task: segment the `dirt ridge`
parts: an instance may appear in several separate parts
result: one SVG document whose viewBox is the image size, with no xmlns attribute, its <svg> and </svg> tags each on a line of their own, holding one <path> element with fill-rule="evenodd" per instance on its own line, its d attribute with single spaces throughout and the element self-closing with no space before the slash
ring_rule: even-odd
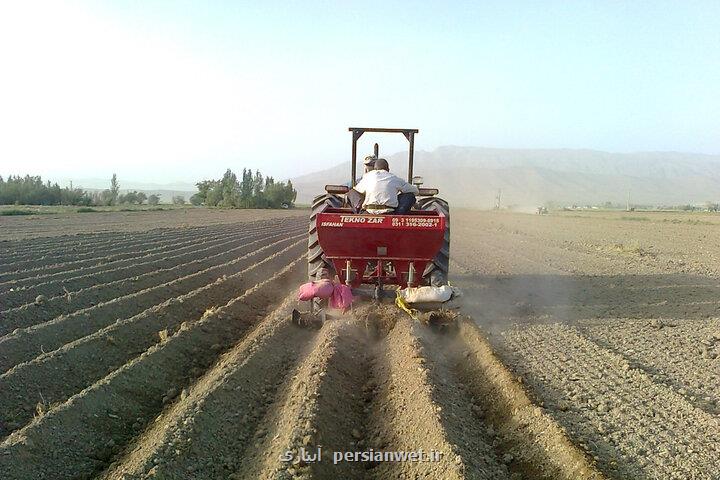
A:
<svg viewBox="0 0 720 480">
<path fill-rule="evenodd" d="M 102 329 L 114 322 L 122 322 L 124 318 L 135 317 L 145 312 L 173 316 L 173 310 L 181 309 L 180 305 L 172 305 L 177 301 L 182 302 L 202 293 L 210 291 L 216 296 L 224 294 L 240 281 L 245 281 L 240 276 L 258 266 L 253 264 L 257 256 L 266 253 L 275 254 L 274 248 L 279 248 L 282 253 L 287 245 L 299 238 L 295 236 L 271 243 L 228 262 L 133 293 L 42 323 L 25 328 L 0 338 L 0 371 L 4 372 L 16 365 L 22 363 L 42 354 L 59 348 L 63 345 Z M 215 297 L 208 295 L 204 304 L 213 301 Z M 258 262 L 262 265 L 269 257 Z M 161 314 L 158 309 L 166 309 Z"/>
<path fill-rule="evenodd" d="M 58 349 L 39 356 L 29 362 L 18 364 L 0 376 L 0 412 L 7 429 L 25 424 L 35 412 L 36 401 L 49 405 L 66 400 L 69 396 L 96 381 L 163 339 L 162 331 L 168 336 L 181 327 L 183 322 L 191 322 L 224 298 L 233 297 L 232 291 L 252 289 L 254 284 L 267 279 L 267 271 L 262 268 L 272 265 L 279 271 L 300 256 L 302 241 L 299 241 L 234 276 L 235 288 L 228 288 L 223 295 L 214 283 L 167 302 L 148 311 L 112 324 L 96 332 L 68 343 Z M 171 314 L 162 311 L 172 309 L 177 313 Z M 233 283 L 233 278 L 229 277 L 228 284 Z M 217 290 L 215 298 L 212 294 L 213 289 Z M 200 303 L 189 301 L 203 299 Z M 58 382 L 57 378 L 63 378 L 64 382 Z"/>
<path fill-rule="evenodd" d="M 279 237 L 253 233 L 234 242 L 239 244 L 231 248 L 224 248 L 218 253 L 182 262 L 185 257 L 191 258 L 201 253 L 206 253 L 208 249 L 197 249 L 192 253 L 163 258 L 162 262 L 168 262 L 171 266 L 157 268 L 141 274 L 107 282 L 104 282 L 48 298 L 39 303 L 35 301 L 0 312 L 0 336 L 18 328 L 23 328 L 42 323 L 61 315 L 70 315 L 85 308 L 90 308 L 106 302 L 196 273 L 218 265 L 217 260 L 224 259 L 227 263 L 237 254 L 244 255 L 246 250 L 261 242 Z M 33 293 L 42 293 L 37 290 Z"/>
<path fill-rule="evenodd" d="M 199 368 L 201 373 L 211 366 L 224 350 L 234 344 L 252 328 L 257 317 L 264 314 L 257 307 L 271 305 L 279 290 L 287 288 L 286 283 L 301 276 L 300 266 L 304 266 L 300 259 L 287 264 L 277 273 L 228 303 L 223 307 L 180 330 L 166 341 L 155 345 L 141 355 L 35 420 L 0 443 L 0 457 L 8 460 L 0 464 L 0 477 L 9 479 L 34 478 L 87 478 L 97 474 L 108 465 L 111 458 L 164 406 L 161 397 L 168 398 L 169 388 L 175 391 L 170 399 L 181 393 L 177 390 L 191 381 L 192 368 Z M 229 316 L 240 320 L 236 322 L 228 322 Z M 45 455 L 49 450 L 57 453 L 52 456 Z M 69 431 L 64 425 L 74 425 Z M 57 431 L 63 431 L 65 435 L 57 435 Z"/>
</svg>

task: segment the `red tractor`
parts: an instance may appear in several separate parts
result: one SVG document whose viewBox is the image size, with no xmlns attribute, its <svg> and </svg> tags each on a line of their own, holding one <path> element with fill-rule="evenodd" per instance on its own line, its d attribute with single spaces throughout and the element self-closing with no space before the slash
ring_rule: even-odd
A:
<svg viewBox="0 0 720 480">
<path fill-rule="evenodd" d="M 366 132 L 402 133 L 409 142 L 408 182 L 418 185 L 420 191 L 415 204 L 409 215 L 354 213 L 345 195 L 351 187 L 344 185 L 325 185 L 326 193 L 314 198 L 309 224 L 308 259 L 308 275 L 311 282 L 327 274 L 331 279 L 335 274 L 346 284 L 358 289 L 362 285 L 373 285 L 376 300 L 382 296 L 384 285 L 395 285 L 401 287 L 429 285 L 438 286 L 447 284 L 450 238 L 449 206 L 447 202 L 437 197 L 438 189 L 421 188 L 422 178 L 413 176 L 414 135 L 418 133 L 417 129 L 351 128 L 352 140 L 351 185 L 356 186 L 357 140 Z M 378 147 L 375 143 L 375 154 L 377 158 Z"/>
</svg>

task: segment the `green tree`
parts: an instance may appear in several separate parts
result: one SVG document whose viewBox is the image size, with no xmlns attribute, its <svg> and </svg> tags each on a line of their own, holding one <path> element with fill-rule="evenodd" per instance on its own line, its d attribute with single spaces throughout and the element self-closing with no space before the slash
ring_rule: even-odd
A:
<svg viewBox="0 0 720 480">
<path fill-rule="evenodd" d="M 255 176 L 253 180 L 253 190 L 252 199 L 253 197 L 252 206 L 255 208 L 265 208 L 266 205 L 264 197 L 264 180 L 262 175 L 259 170 L 256 170 Z"/>
<path fill-rule="evenodd" d="M 243 168 L 242 181 L 240 187 L 240 202 L 238 207 L 250 208 L 252 205 L 253 181 L 252 172 L 253 171 Z"/>
<path fill-rule="evenodd" d="M 118 201 L 119 204 L 141 204 L 140 195 L 145 195 L 135 191 L 131 191 L 119 196 Z"/>
<path fill-rule="evenodd" d="M 204 203 L 205 205 L 216 206 L 219 200 L 219 196 L 217 193 L 213 193 L 217 188 L 219 182 L 215 180 L 206 180 L 196 183 L 199 192 L 195 194 L 189 199 L 193 205 L 200 205 Z"/>
<path fill-rule="evenodd" d="M 183 196 L 177 195 L 179 196 L 173 196 L 172 199 L 173 204 L 178 205 L 183 205 L 185 204 L 185 200 L 184 196 Z"/>
<path fill-rule="evenodd" d="M 117 203 L 119 194 L 119 184 L 117 178 L 117 176 L 114 172 L 111 179 L 110 195 L 109 196 L 110 201 L 109 205 L 114 205 Z"/>
<path fill-rule="evenodd" d="M 221 180 L 206 180 L 197 183 L 198 193 L 194 194 L 190 200 L 192 204 L 199 205 L 241 208 L 270 208 L 293 207 L 297 194 L 291 182 L 277 182 L 271 177 L 264 177 L 258 169 L 253 173 L 251 169 L 243 168 L 241 181 L 231 170 L 227 169 Z"/>
<path fill-rule="evenodd" d="M 101 192 L 100 197 L 100 201 L 99 203 L 103 205 L 108 206 L 114 205 L 115 201 L 113 199 L 113 195 L 111 191 L 112 190 L 106 189 Z"/>
<path fill-rule="evenodd" d="M 61 188 L 58 184 L 49 182 L 43 182 L 40 176 L 33 176 L 27 175 L 23 177 L 10 175 L 7 179 L 0 177 L 0 204 L 68 205 L 88 205 L 91 201 L 91 196 L 86 192 L 80 189 Z"/>
<path fill-rule="evenodd" d="M 230 169 L 227 169 L 221 181 L 221 186 L 222 196 L 219 205 L 223 207 L 234 207 L 238 206 L 240 191 L 240 186 L 236 176 Z"/>
<path fill-rule="evenodd" d="M 148 198 L 148 204 L 151 205 L 155 206 L 159 204 L 159 200 L 160 200 L 159 196 L 155 194 L 151 194 Z"/>
</svg>

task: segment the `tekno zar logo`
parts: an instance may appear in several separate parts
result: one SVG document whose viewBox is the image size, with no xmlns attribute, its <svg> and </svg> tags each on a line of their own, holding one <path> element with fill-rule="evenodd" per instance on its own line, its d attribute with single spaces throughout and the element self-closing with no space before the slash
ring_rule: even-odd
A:
<svg viewBox="0 0 720 480">
<path fill-rule="evenodd" d="M 385 217 L 377 216 L 356 216 L 342 215 L 339 222 L 335 221 L 325 221 L 321 222 L 321 226 L 332 227 L 342 227 L 346 224 L 382 224 Z"/>
</svg>

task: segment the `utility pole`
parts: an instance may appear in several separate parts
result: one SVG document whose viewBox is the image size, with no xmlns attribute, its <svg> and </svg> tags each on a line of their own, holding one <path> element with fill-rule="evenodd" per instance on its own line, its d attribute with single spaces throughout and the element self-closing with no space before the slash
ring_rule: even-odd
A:
<svg viewBox="0 0 720 480">
<path fill-rule="evenodd" d="M 630 188 L 628 188 L 627 194 L 626 211 L 629 212 L 630 210 Z"/>
</svg>

